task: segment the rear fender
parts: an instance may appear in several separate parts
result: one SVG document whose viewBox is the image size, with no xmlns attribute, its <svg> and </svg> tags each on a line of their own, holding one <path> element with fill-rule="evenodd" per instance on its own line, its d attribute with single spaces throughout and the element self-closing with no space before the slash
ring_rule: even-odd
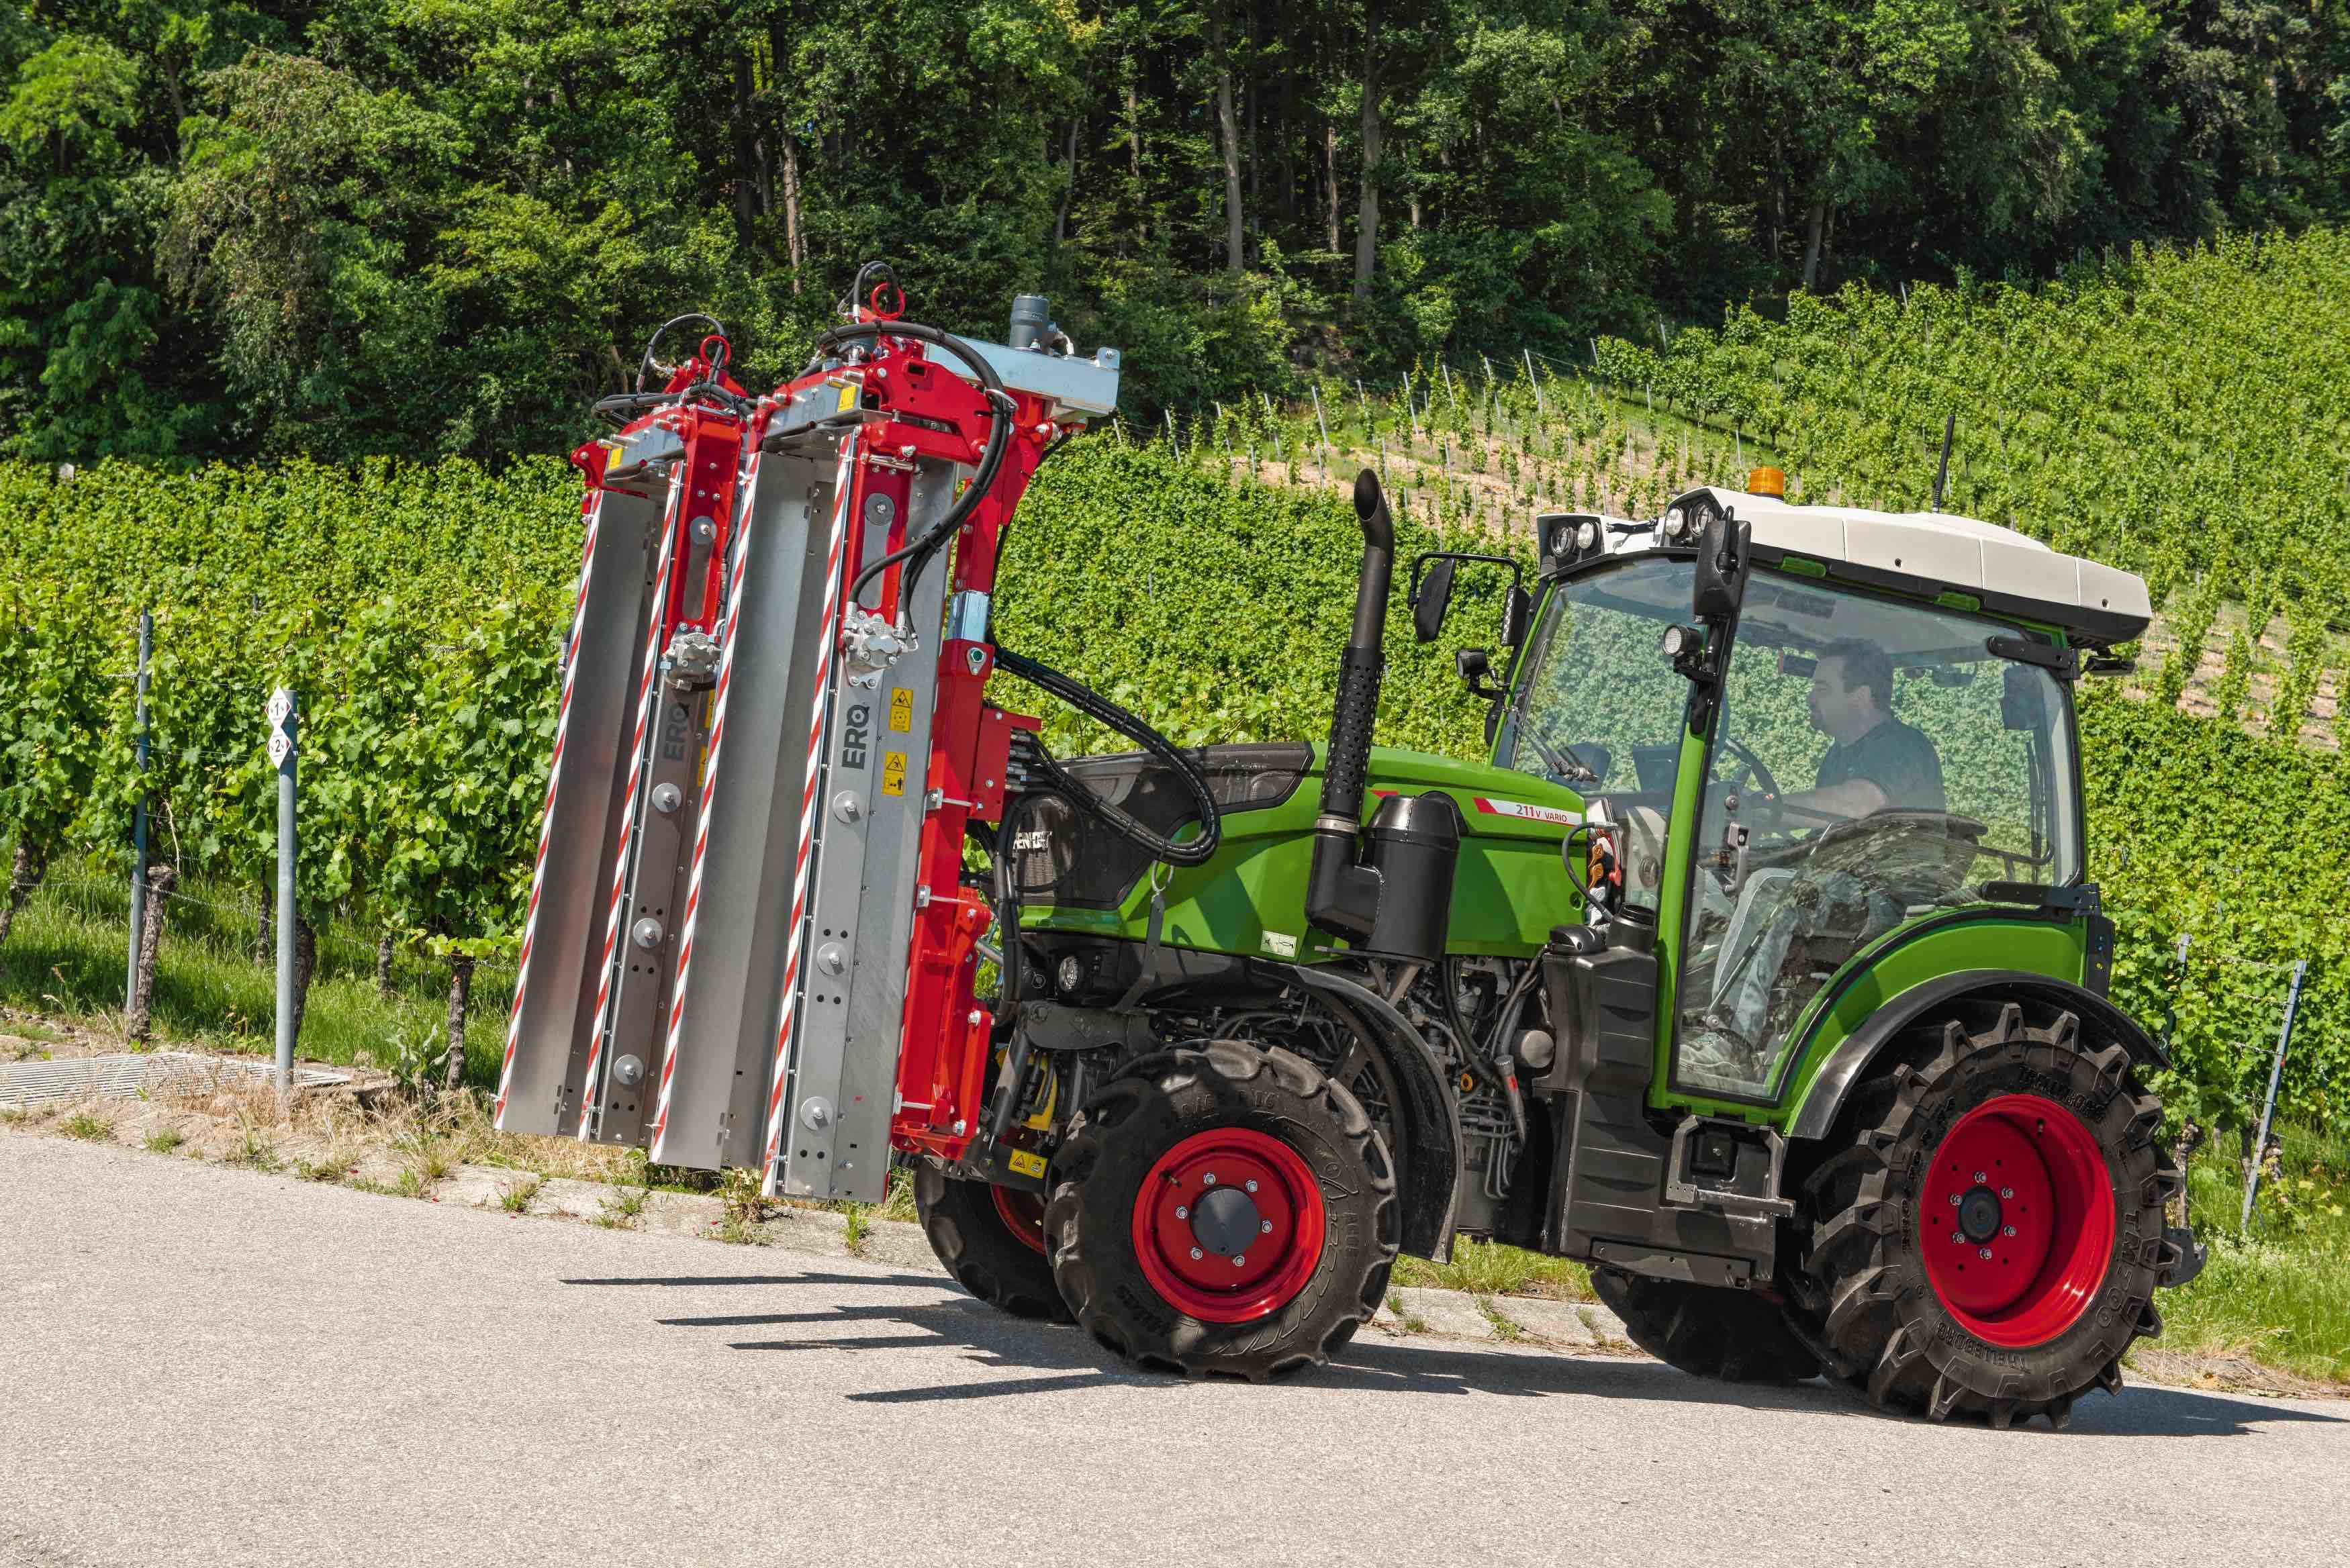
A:
<svg viewBox="0 0 2350 1568">
<path fill-rule="evenodd" d="M 1863 1081 L 1873 1060 L 1901 1032 L 1937 1008 L 1965 997 L 1986 993 L 2048 1002 L 2076 1013 L 2086 1035 L 2124 1045 L 2137 1066 L 2158 1068 L 2168 1065 L 2164 1051 L 2137 1022 L 2106 998 L 2075 984 L 2039 973 L 2012 971 L 1970 971 L 1953 973 L 1901 992 L 1838 1044 L 1813 1079 L 1787 1129 L 1789 1137 L 1818 1139 L 1827 1137 L 1852 1090 Z"/>
</svg>

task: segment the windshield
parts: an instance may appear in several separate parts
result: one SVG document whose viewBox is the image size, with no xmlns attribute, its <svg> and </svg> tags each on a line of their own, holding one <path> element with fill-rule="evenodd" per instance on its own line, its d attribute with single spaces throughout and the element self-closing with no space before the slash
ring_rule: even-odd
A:
<svg viewBox="0 0 2350 1568">
<path fill-rule="evenodd" d="M 1528 672 L 1495 740 L 1498 763 L 1560 782 L 1589 798 L 1603 794 L 1631 833 L 1624 893 L 1627 900 L 1654 911 L 1664 824 L 1669 815 L 1690 687 L 1659 649 L 1663 628 L 1689 617 L 1693 570 L 1690 560 L 1650 556 L 1573 579 L 1554 587 L 1528 655 Z"/>
<path fill-rule="evenodd" d="M 1680 1085 L 1740 1097 L 1763 1098 L 1783 1067 L 1791 1027 L 1833 973 L 1863 947 L 1910 921 L 1981 900 L 1983 883 L 2063 884 L 2079 872 L 2077 796 L 2066 693 L 2050 670 L 2000 658 L 1989 644 L 2021 638 L 2018 628 L 1963 613 L 1755 571 L 1737 623 L 1700 815 L 1685 948 L 1676 1075 Z"/>
</svg>

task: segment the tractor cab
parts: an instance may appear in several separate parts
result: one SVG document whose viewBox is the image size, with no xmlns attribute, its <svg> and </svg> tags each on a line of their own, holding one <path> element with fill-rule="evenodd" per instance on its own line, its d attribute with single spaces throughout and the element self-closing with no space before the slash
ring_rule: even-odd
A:
<svg viewBox="0 0 2350 1568">
<path fill-rule="evenodd" d="M 1602 910 L 1651 927 L 1670 1002 L 1659 1008 L 1656 1103 L 1783 1109 L 1800 1089 L 1806 1047 L 1828 1043 L 1840 975 L 1875 974 L 1874 958 L 1919 940 L 1987 921 L 2000 931 L 2002 968 L 2022 967 L 2104 988 L 2094 888 L 2085 888 L 2082 794 L 2071 689 L 2091 651 L 2138 634 L 2150 613 L 2138 578 L 2058 553 L 2015 531 L 1956 516 L 1788 504 L 1774 470 L 1759 470 L 1748 492 L 1709 487 L 1685 494 L 1648 523 L 1575 514 L 1539 519 L 1541 603 L 1503 687 L 1490 688 L 1492 763 L 1574 789 L 1600 825 L 1567 847 Z M 1416 597 L 1420 628 L 1439 624 L 1451 576 L 1439 569 Z"/>
</svg>

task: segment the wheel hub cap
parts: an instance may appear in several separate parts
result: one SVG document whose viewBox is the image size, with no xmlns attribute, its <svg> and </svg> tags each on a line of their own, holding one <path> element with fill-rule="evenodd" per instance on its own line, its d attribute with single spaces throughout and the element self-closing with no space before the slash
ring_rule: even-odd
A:
<svg viewBox="0 0 2350 1568">
<path fill-rule="evenodd" d="M 1204 1251 L 1224 1257 L 1242 1255 L 1259 1239 L 1261 1217 L 1255 1202 L 1242 1189 L 1224 1185 L 1204 1193 L 1191 1209 L 1190 1224 L 1192 1235 Z"/>
<path fill-rule="evenodd" d="M 1970 1189 L 1961 1197 L 1959 1206 L 1959 1223 L 1960 1231 L 1967 1240 L 1980 1244 L 1999 1235 L 2002 1226 L 2002 1211 L 1998 1195 L 1988 1187 L 1979 1186 Z"/>
<path fill-rule="evenodd" d="M 2022 1348 L 2046 1343 L 2074 1326 L 2092 1302 L 2111 1262 L 2116 1221 L 2114 1190 L 2095 1136 L 2072 1110 L 2043 1096 L 2006 1095 L 1989 1100 L 1960 1117 L 1938 1147 L 1925 1181 L 1918 1238 L 1929 1281 L 1943 1306 L 1970 1333 L 1991 1345 Z"/>
<path fill-rule="evenodd" d="M 1156 1161 L 1137 1196 L 1131 1229 L 1138 1260 L 1153 1290 L 1179 1311 L 1207 1323 L 1245 1323 L 1278 1311 L 1303 1291 L 1318 1268 L 1327 1225 L 1320 1186 L 1298 1151 L 1273 1136 L 1243 1128 L 1220 1128 L 1187 1137 Z"/>
</svg>

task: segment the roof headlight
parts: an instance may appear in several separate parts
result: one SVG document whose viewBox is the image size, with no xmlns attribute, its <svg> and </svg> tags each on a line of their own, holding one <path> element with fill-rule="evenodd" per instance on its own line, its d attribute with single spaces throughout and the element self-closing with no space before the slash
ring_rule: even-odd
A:
<svg viewBox="0 0 2350 1568">
<path fill-rule="evenodd" d="M 1597 544 L 1598 534 L 1596 523 L 1586 519 L 1579 524 L 1575 533 L 1575 544 L 1577 551 L 1587 552 Z"/>
<path fill-rule="evenodd" d="M 1668 508 L 1664 515 L 1662 524 L 1664 536 L 1669 540 L 1677 541 L 1684 535 L 1688 527 L 1687 513 L 1683 507 L 1677 505 Z"/>
</svg>

